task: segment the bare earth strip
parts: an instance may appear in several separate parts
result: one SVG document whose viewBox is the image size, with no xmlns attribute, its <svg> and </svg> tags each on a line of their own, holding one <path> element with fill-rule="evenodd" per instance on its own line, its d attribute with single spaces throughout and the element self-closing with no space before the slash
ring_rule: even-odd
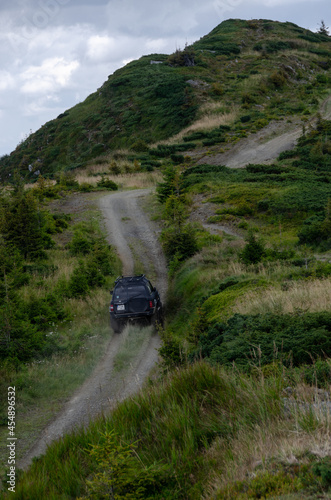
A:
<svg viewBox="0 0 331 500">
<path fill-rule="evenodd" d="M 257 164 L 266 164 L 271 163 L 276 160 L 280 153 L 286 150 L 290 150 L 294 148 L 300 136 L 302 135 L 304 122 L 299 119 L 293 118 L 293 122 L 279 121 L 272 122 L 256 133 L 250 135 L 246 138 L 242 139 L 228 150 L 224 152 L 220 152 L 218 147 L 213 148 L 207 153 L 202 151 L 199 153 L 190 153 L 191 156 L 197 159 L 199 164 L 222 165 L 232 168 L 241 168 L 250 163 Z M 321 116 L 325 119 L 331 119 L 331 95 L 322 104 L 320 110 Z M 309 122 L 305 124 L 306 129 L 309 129 L 309 124 L 314 125 L 316 118 L 312 118 Z"/>
<path fill-rule="evenodd" d="M 131 332 L 128 326 L 121 335 L 112 335 L 103 358 L 99 363 L 90 379 L 85 382 L 50 425 L 45 428 L 40 438 L 25 457 L 16 465 L 20 468 L 25 468 L 31 463 L 32 458 L 45 452 L 48 444 L 64 435 L 77 426 L 85 425 L 99 413 L 108 411 L 114 404 L 137 391 L 142 385 L 158 358 L 157 348 L 161 345 L 159 337 L 146 328 L 146 337 L 128 371 L 120 373 L 114 369 L 114 363 Z M 153 281 L 160 291 L 161 297 L 165 296 L 167 284 L 166 263 L 152 223 L 143 211 L 140 202 L 150 193 L 150 189 L 112 193 L 100 200 L 100 207 L 104 215 L 110 243 L 116 247 L 123 263 L 123 274 L 132 274 L 137 260 L 144 271 Z M 302 122 L 295 121 L 291 124 L 283 122 L 273 122 L 260 131 L 240 141 L 223 154 L 214 149 L 207 154 L 207 150 L 189 153 L 198 163 L 205 163 L 217 165 L 222 164 L 234 168 L 239 168 L 251 163 L 268 163 L 275 160 L 282 151 L 293 148 L 302 132 Z M 196 215 L 195 220 L 200 220 L 207 229 L 217 233 L 221 230 L 235 236 L 235 231 L 224 226 L 220 227 L 207 225 L 203 212 L 200 206 L 201 213 Z M 331 119 L 331 96 L 323 102 L 320 115 L 327 119 Z"/>
<path fill-rule="evenodd" d="M 82 425 L 86 426 L 90 420 L 102 412 L 106 413 L 113 407 L 115 403 L 133 394 L 140 388 L 158 359 L 157 349 L 161 346 L 159 336 L 152 331 L 151 327 L 145 328 L 143 334 L 143 340 L 129 366 L 124 370 L 119 371 L 114 364 L 117 356 L 121 353 L 129 339 L 132 327 L 128 325 L 120 335 L 113 334 L 109 342 L 105 353 L 92 375 L 65 405 L 60 414 L 55 417 L 54 421 L 43 430 L 42 434 L 26 456 L 16 465 L 20 468 L 26 468 L 31 462 L 33 458 L 44 453 L 51 442 L 59 438 L 73 429 Z M 123 273 L 128 274 L 133 273 L 134 259 L 130 248 L 131 244 L 143 265 L 144 270 L 149 278 L 153 273 L 153 281 L 159 289 L 162 298 L 166 294 L 167 280 L 166 264 L 161 248 L 157 239 L 156 230 L 149 219 L 144 213 L 140 205 L 140 201 L 149 194 L 151 190 L 138 190 L 110 194 L 100 200 L 100 207 L 103 213 L 109 236 L 109 242 L 115 245 L 123 262 Z"/>
</svg>

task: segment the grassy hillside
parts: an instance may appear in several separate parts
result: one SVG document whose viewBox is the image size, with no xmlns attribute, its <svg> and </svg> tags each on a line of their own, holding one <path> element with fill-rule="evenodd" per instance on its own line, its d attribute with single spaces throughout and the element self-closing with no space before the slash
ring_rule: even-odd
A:
<svg viewBox="0 0 331 500">
<path fill-rule="evenodd" d="M 222 23 L 210 33 L 189 47 L 170 56 L 154 54 L 132 62 L 117 71 L 94 93 L 83 102 L 66 111 L 57 118 L 47 123 L 18 146 L 15 151 L 0 159 L 0 176 L 3 181 L 7 181 L 15 168 L 28 179 L 35 179 L 35 171 L 47 177 L 60 170 L 74 169 L 100 157 L 105 157 L 119 148 L 129 148 L 135 151 L 146 151 L 150 145 L 175 135 L 190 125 L 197 124 L 191 131 L 208 122 L 209 131 L 198 135 L 186 134 L 186 143 L 201 139 L 208 145 L 235 139 L 264 126 L 272 119 L 292 115 L 306 117 L 316 110 L 325 93 L 330 87 L 330 54 L 331 42 L 328 36 L 310 32 L 293 24 L 260 20 L 252 21 L 229 20 Z M 231 129 L 220 130 L 216 127 L 224 121 L 224 115 L 228 116 L 227 122 Z M 145 159 L 137 157 L 138 163 Z M 160 64 L 150 64 L 156 61 Z"/>
<path fill-rule="evenodd" d="M 283 390 L 291 379 L 291 373 L 280 373 L 267 379 L 259 372 L 254 378 L 248 379 L 237 372 L 212 367 L 205 363 L 197 363 L 171 375 L 145 389 L 142 393 L 118 405 L 112 414 L 92 423 L 86 431 L 80 430 L 52 445 L 44 456 L 34 462 L 30 469 L 21 479 L 15 493 L 5 494 L 4 498 L 32 500 L 77 498 L 84 499 L 192 499 L 211 498 L 215 499 L 278 498 L 329 498 L 326 493 L 330 484 L 330 461 L 328 457 L 321 458 L 325 437 L 330 432 L 330 422 L 316 399 L 311 411 L 304 410 L 313 403 L 314 394 L 298 384 L 294 395 L 303 402 L 303 407 L 296 406 L 294 399 L 286 398 Z M 284 400 L 288 408 L 284 412 Z"/>
<path fill-rule="evenodd" d="M 87 288 L 98 298 L 101 312 L 105 291 L 99 288 L 97 268 L 87 273 L 91 263 L 105 264 L 112 275 L 118 264 L 112 252 L 106 251 L 99 227 L 89 219 L 63 229 L 67 243 L 50 249 L 50 231 L 67 221 L 61 214 L 58 219 L 46 211 L 47 199 L 61 195 L 63 189 L 86 191 L 112 180 L 129 188 L 143 182 L 158 182 L 157 195 L 149 209 L 161 226 L 160 239 L 168 260 L 169 276 L 165 329 L 159 329 L 162 339 L 160 371 L 138 395 L 119 404 L 109 415 L 53 444 L 19 479 L 13 499 L 101 499 L 105 498 L 206 499 L 248 499 L 261 498 L 296 499 L 330 498 L 331 483 L 330 420 L 331 346 L 331 121 L 323 120 L 317 112 L 330 93 L 331 39 L 286 22 L 228 20 L 190 47 L 169 56 L 155 54 L 133 62 L 111 76 L 98 92 L 39 130 L 0 164 L 2 175 L 8 175 L 16 165 L 32 180 L 36 169 L 46 177 L 62 170 L 75 169 L 79 184 L 69 175 L 59 174 L 56 186 L 41 179 L 26 195 L 4 191 L 0 202 L 1 246 L 3 259 L 0 292 L 5 299 L 3 309 L 14 326 L 24 325 L 36 338 L 49 307 L 45 298 L 56 295 L 58 314 L 75 323 L 68 310 L 86 311 L 87 316 L 74 335 L 67 338 L 61 328 L 42 345 L 29 345 L 31 358 L 84 347 L 89 316 Z M 294 149 L 282 153 L 272 164 L 249 164 L 239 169 L 198 163 L 199 158 L 227 148 L 276 119 L 281 123 L 296 122 L 303 133 Z M 34 372 L 34 366 L 23 366 L 18 345 L 16 353 L 5 352 L 11 380 L 17 381 L 21 399 L 34 397 L 36 372 L 45 378 L 48 371 Z M 13 225 L 23 215 L 22 200 L 31 208 L 31 225 L 38 232 L 27 247 Z M 68 268 L 65 276 L 60 263 L 65 260 Z M 45 252 L 49 261 L 39 260 Z"/>
</svg>

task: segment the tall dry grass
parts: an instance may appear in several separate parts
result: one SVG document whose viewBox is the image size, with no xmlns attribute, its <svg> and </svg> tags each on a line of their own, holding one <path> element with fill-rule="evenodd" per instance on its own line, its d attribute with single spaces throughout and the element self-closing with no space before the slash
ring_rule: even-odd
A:
<svg viewBox="0 0 331 500">
<path fill-rule="evenodd" d="M 233 105 L 230 110 L 225 110 L 222 104 L 215 102 L 208 102 L 203 105 L 200 110 L 200 117 L 193 123 L 174 136 L 166 140 L 151 145 L 151 147 L 155 147 L 160 144 L 169 145 L 182 141 L 184 136 L 197 131 L 208 131 L 218 127 L 221 125 L 230 125 L 239 117 L 239 107 Z"/>
<path fill-rule="evenodd" d="M 111 180 L 117 184 L 120 189 L 135 189 L 152 188 L 156 186 L 158 182 L 162 182 L 163 176 L 161 172 L 157 170 L 150 172 L 142 172 L 132 173 L 113 175 L 107 175 L 103 177 Z M 80 185 L 84 183 L 90 184 L 95 187 L 101 179 L 102 175 L 90 177 L 86 171 L 76 175 L 76 179 Z"/>
<path fill-rule="evenodd" d="M 289 414 L 284 412 L 282 376 L 266 380 L 263 376 L 248 378 L 235 371 L 212 367 L 205 363 L 197 363 L 175 371 L 162 379 L 145 387 L 140 393 L 120 403 L 112 413 L 90 424 L 88 429 L 78 431 L 51 445 L 44 456 L 20 478 L 14 498 L 30 500 L 37 498 L 74 498 L 86 492 L 87 481 L 95 480 L 95 459 L 88 450 L 96 443 L 104 449 L 103 460 L 99 468 L 100 476 L 106 487 L 112 465 L 107 442 L 101 436 L 112 431 L 114 437 L 112 446 L 117 447 L 119 443 L 136 443 L 134 455 L 139 459 L 131 463 L 134 473 L 130 483 L 124 483 L 130 491 L 137 492 L 135 478 L 142 470 L 146 474 L 153 465 L 168 464 L 164 471 L 155 475 L 153 483 L 157 488 L 158 497 L 215 499 L 235 497 L 221 496 L 220 491 L 230 483 L 254 477 L 258 468 L 261 472 L 270 470 L 270 460 L 278 459 L 283 464 L 301 463 L 303 455 L 311 453 L 319 457 L 330 455 L 330 411 L 319 411 L 319 401 L 304 390 L 297 394 L 301 402 L 307 405 L 312 411 L 301 410 L 295 399 L 291 399 L 292 408 Z M 122 487 L 122 479 L 120 475 L 114 483 L 118 488 Z M 125 482 L 129 477 L 124 473 Z"/>
<path fill-rule="evenodd" d="M 285 465 L 302 464 L 302 457 L 314 455 L 317 459 L 326 457 L 331 454 L 330 435 L 330 411 L 321 410 L 321 401 L 316 406 L 312 406 L 310 415 L 311 427 L 306 427 L 304 423 L 307 418 L 307 414 L 294 404 L 292 418 L 285 419 L 281 417 L 273 421 L 272 425 L 268 422 L 251 429 L 244 427 L 239 430 L 238 434 L 231 444 L 231 452 L 224 461 L 224 442 L 217 438 L 207 452 L 205 457 L 206 461 L 213 461 L 219 465 L 213 472 L 206 488 L 207 493 L 203 498 L 207 500 L 225 498 L 217 493 L 236 481 L 243 481 L 255 477 L 257 467 L 260 473 L 267 472 L 270 460 Z M 305 404 L 310 405 L 308 401 L 302 400 Z M 316 423 L 318 428 L 313 429 Z"/>
<path fill-rule="evenodd" d="M 284 314 L 299 311 L 315 312 L 331 310 L 331 279 L 317 279 L 308 281 L 299 281 L 287 284 L 282 288 L 279 286 L 256 292 L 248 292 L 243 299 L 238 299 L 234 306 L 235 311 L 242 314 L 250 314 L 269 313 Z"/>
</svg>

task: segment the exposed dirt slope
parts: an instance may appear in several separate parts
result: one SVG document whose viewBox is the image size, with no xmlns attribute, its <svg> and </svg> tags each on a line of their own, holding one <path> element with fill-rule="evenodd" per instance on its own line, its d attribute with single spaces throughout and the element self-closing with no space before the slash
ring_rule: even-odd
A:
<svg viewBox="0 0 331 500">
<path fill-rule="evenodd" d="M 293 149 L 298 139 L 302 135 L 303 129 L 303 122 L 298 119 L 294 119 L 290 122 L 280 121 L 272 122 L 258 132 L 247 137 L 241 140 L 236 144 L 224 152 L 220 152 L 220 147 L 209 148 L 207 155 L 207 149 L 188 153 L 198 164 L 223 165 L 232 168 L 241 168 L 250 163 L 261 164 L 266 164 L 274 162 L 282 151 Z M 196 221 L 201 223 L 205 229 L 214 234 L 220 234 L 223 232 L 233 236 L 241 237 L 241 232 L 236 228 L 216 223 L 212 224 L 208 223 L 208 218 L 214 215 L 217 207 L 203 199 L 200 194 L 195 196 L 194 203 L 195 205 L 190 216 L 191 221 Z M 331 119 L 331 95 L 322 104 L 320 110 L 321 116 L 325 119 Z M 316 118 L 312 118 L 305 126 L 314 125 Z"/>
<path fill-rule="evenodd" d="M 207 155 L 207 149 L 199 152 L 193 152 L 190 156 L 194 157 L 199 164 L 224 165 L 233 168 L 241 168 L 250 163 L 261 164 L 267 164 L 275 161 L 281 152 L 293 149 L 299 137 L 302 135 L 304 122 L 299 119 L 294 118 L 290 121 L 280 121 L 272 122 L 261 130 L 241 140 L 236 144 L 224 152 L 220 152 L 221 147 L 213 147 L 209 149 Z M 321 116 L 326 119 L 331 119 L 331 95 L 323 103 L 320 110 Z M 304 124 L 306 128 L 312 125 L 316 122 L 316 118 L 313 118 Z"/>
<path fill-rule="evenodd" d="M 113 334 L 108 344 L 106 352 L 92 375 L 65 405 L 61 413 L 55 417 L 54 421 L 45 428 L 39 439 L 24 458 L 17 466 L 25 469 L 31 462 L 33 457 L 38 456 L 46 451 L 47 445 L 78 426 L 85 425 L 98 414 L 109 411 L 117 401 L 124 399 L 138 390 L 158 360 L 158 349 L 160 345 L 160 339 L 149 326 L 144 332 L 144 339 L 128 369 L 120 371 L 114 369 L 114 362 L 124 346 L 132 327 L 127 326 L 120 335 Z M 165 294 L 167 285 L 166 263 L 160 246 L 157 239 L 156 231 L 148 217 L 144 214 L 140 202 L 149 194 L 149 189 L 114 193 L 106 196 L 99 200 L 109 234 L 109 241 L 116 246 L 123 263 L 123 272 L 128 275 L 134 272 L 134 257 L 140 261 L 146 274 L 151 277 L 158 288 L 162 298 Z"/>
</svg>

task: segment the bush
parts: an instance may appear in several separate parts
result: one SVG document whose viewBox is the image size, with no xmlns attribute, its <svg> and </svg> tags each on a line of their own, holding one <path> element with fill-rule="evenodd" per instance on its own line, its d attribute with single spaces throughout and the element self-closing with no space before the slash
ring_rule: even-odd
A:
<svg viewBox="0 0 331 500">
<path fill-rule="evenodd" d="M 314 361 L 322 358 L 331 356 L 331 313 L 327 312 L 313 313 L 293 315 L 289 314 L 284 315 L 268 314 L 246 315 L 235 314 L 225 323 L 212 325 L 205 335 L 201 336 L 198 349 L 191 355 L 191 359 L 200 356 L 207 358 L 212 362 L 231 366 L 233 362 L 245 369 L 249 369 L 253 365 L 263 366 L 278 360 L 288 366 L 313 365 Z"/>
<path fill-rule="evenodd" d="M 261 241 L 258 241 L 253 233 L 250 233 L 248 238 L 247 243 L 244 248 L 240 255 L 241 260 L 246 264 L 255 264 L 261 261 L 265 254 L 265 250 L 264 246 Z"/>
<path fill-rule="evenodd" d="M 148 144 L 144 141 L 140 139 L 133 144 L 132 144 L 131 148 L 133 151 L 140 152 L 146 152 L 150 149 L 149 148 Z"/>
<path fill-rule="evenodd" d="M 98 180 L 97 186 L 105 189 L 114 190 L 118 190 L 118 188 L 117 184 L 113 181 L 102 176 L 101 180 L 99 182 Z"/>
<path fill-rule="evenodd" d="M 184 142 L 187 142 L 199 140 L 203 139 L 207 137 L 207 132 L 200 131 L 196 131 L 183 138 Z"/>
<path fill-rule="evenodd" d="M 319 359 L 312 365 L 305 366 L 300 370 L 303 375 L 305 382 L 310 385 L 314 385 L 320 387 L 328 388 L 331 383 L 331 365 L 327 360 Z"/>
<path fill-rule="evenodd" d="M 176 164 L 184 163 L 184 156 L 179 154 L 171 154 L 170 157 L 172 161 Z"/>
<path fill-rule="evenodd" d="M 164 178 L 163 182 L 159 183 L 156 188 L 157 196 L 158 200 L 162 203 L 166 202 L 167 198 L 175 194 L 180 194 L 182 190 L 181 183 L 181 178 L 178 171 L 175 167 L 168 167 L 164 173 Z"/>
<path fill-rule="evenodd" d="M 79 190 L 82 192 L 90 192 L 94 190 L 94 186 L 91 184 L 86 182 L 82 182 L 84 183 L 79 184 Z"/>
<path fill-rule="evenodd" d="M 84 232 L 77 230 L 75 232 L 71 242 L 70 242 L 68 246 L 69 250 L 72 255 L 86 255 L 92 250 L 94 243 L 94 242 L 90 235 L 89 235 Z"/>
<path fill-rule="evenodd" d="M 80 261 L 78 267 L 75 268 L 69 280 L 68 285 L 67 292 L 69 297 L 77 298 L 86 296 L 89 291 L 89 280 L 87 271 L 86 266 L 83 261 Z"/>
<path fill-rule="evenodd" d="M 79 185 L 72 172 L 61 172 L 60 174 L 56 174 L 56 179 L 58 183 L 61 188 L 78 189 L 79 189 Z"/>
<path fill-rule="evenodd" d="M 295 47 L 295 42 L 290 41 L 286 42 L 280 41 L 267 40 L 266 42 L 257 44 L 252 48 L 257 51 L 263 51 L 267 53 L 273 53 L 281 50 L 285 50 L 292 49 L 294 45 Z"/>
<path fill-rule="evenodd" d="M 322 216 L 318 217 L 315 216 L 314 218 L 310 218 L 306 220 L 304 224 L 301 228 L 298 234 L 299 242 L 300 245 L 307 244 L 315 247 L 320 246 L 321 250 L 324 251 L 331 249 L 331 220 L 327 219 L 321 221 Z"/>
<path fill-rule="evenodd" d="M 190 47 L 186 46 L 184 50 L 177 49 L 176 52 L 170 55 L 167 60 L 168 64 L 172 66 L 194 66 L 195 64 L 195 52 L 193 48 L 194 47 Z"/>
<path fill-rule="evenodd" d="M 44 249 L 49 248 L 53 245 L 52 240 L 47 232 L 49 225 L 50 219 L 48 215 L 40 210 L 36 200 L 33 195 L 32 191 L 26 192 L 20 190 L 9 198 L 0 198 L 0 231 L 7 245 L 11 245 L 18 249 L 23 257 L 33 260 L 47 258 Z"/>
<path fill-rule="evenodd" d="M 285 85 L 287 81 L 287 77 L 284 71 L 279 70 L 275 70 L 269 77 L 269 81 L 277 88 L 279 88 Z"/>
<path fill-rule="evenodd" d="M 177 256 L 177 260 L 181 262 L 194 255 L 198 250 L 197 238 L 196 237 L 195 232 L 191 224 L 187 224 L 179 230 L 173 227 L 170 227 L 162 231 L 161 238 L 162 245 L 164 250 L 165 254 L 169 261 L 176 255 Z"/>
<path fill-rule="evenodd" d="M 250 121 L 251 119 L 251 115 L 244 115 L 240 117 L 240 121 L 243 123 L 246 123 Z"/>
</svg>

